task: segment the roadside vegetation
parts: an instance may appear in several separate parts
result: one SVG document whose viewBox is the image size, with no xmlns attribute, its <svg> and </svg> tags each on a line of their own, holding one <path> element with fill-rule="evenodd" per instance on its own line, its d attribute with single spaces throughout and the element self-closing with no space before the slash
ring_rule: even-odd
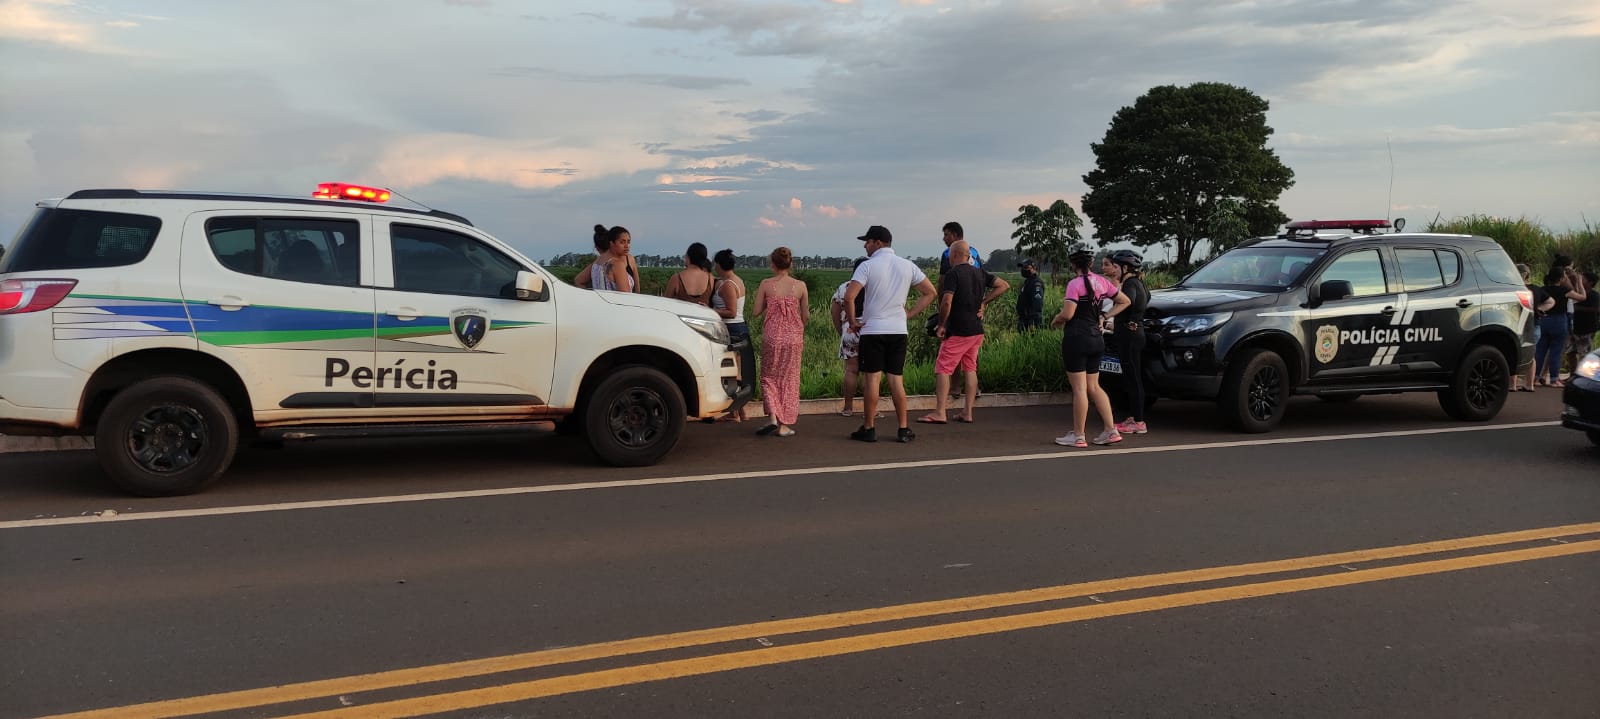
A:
<svg viewBox="0 0 1600 719">
<path fill-rule="evenodd" d="M 1528 264 L 1534 271 L 1533 281 L 1538 282 L 1558 253 L 1572 258 L 1574 266 L 1581 271 L 1600 271 L 1600 228 L 1586 221 L 1583 227 L 1557 233 L 1527 217 L 1510 218 L 1479 214 L 1474 214 L 1447 220 L 1435 219 L 1426 228 L 1426 232 L 1434 232 L 1479 235 L 1495 239 L 1516 262 Z"/>
</svg>

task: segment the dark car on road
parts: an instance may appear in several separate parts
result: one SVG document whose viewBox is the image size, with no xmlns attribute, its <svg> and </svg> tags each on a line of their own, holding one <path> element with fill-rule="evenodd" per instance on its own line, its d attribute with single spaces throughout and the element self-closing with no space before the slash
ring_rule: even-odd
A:
<svg viewBox="0 0 1600 719">
<path fill-rule="evenodd" d="M 1594 445 L 1600 445 L 1600 351 L 1581 358 L 1563 392 L 1564 407 L 1561 420 L 1564 427 L 1584 431 Z"/>
<path fill-rule="evenodd" d="M 1485 421 L 1497 415 L 1508 396 L 1512 371 L 1533 361 L 1532 299 L 1507 253 L 1491 239 L 1476 236 L 1389 232 L 1387 220 L 1290 222 L 1286 234 L 1250 240 L 1212 259 L 1171 288 L 1153 292 L 1146 316 L 1148 339 L 1144 368 L 1148 391 L 1161 397 L 1215 401 L 1227 423 L 1244 432 L 1267 432 L 1280 424 L 1290 395 L 1312 395 L 1335 403 L 1370 394 L 1435 391 L 1445 412 L 1460 420 Z M 1106 366 L 1126 371 L 1111 357 Z"/>
</svg>

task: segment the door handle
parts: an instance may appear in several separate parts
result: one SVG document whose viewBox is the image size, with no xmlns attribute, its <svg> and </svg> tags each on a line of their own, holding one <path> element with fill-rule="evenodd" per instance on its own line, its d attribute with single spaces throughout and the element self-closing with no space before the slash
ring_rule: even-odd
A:
<svg viewBox="0 0 1600 719">
<path fill-rule="evenodd" d="M 1462 298 L 1455 304 L 1459 308 L 1468 308 L 1473 304 L 1471 300 L 1466 298 Z"/>
<path fill-rule="evenodd" d="M 1394 315 L 1398 311 L 1396 307 L 1392 306 L 1386 306 L 1380 313 L 1387 316 Z"/>
<path fill-rule="evenodd" d="M 397 318 L 403 321 L 410 321 L 415 319 L 420 316 L 420 312 L 414 308 L 408 307 L 400 307 L 387 310 L 386 314 Z"/>
<path fill-rule="evenodd" d="M 225 295 L 218 298 L 212 298 L 207 301 L 208 304 L 220 307 L 223 311 L 237 311 L 242 308 L 250 306 L 251 303 L 243 298 L 233 295 Z"/>
</svg>

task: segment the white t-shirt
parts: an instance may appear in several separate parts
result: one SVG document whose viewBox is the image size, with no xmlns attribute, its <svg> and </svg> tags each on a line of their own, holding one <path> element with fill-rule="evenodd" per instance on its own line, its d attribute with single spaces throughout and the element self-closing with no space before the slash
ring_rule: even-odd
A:
<svg viewBox="0 0 1600 719">
<path fill-rule="evenodd" d="M 907 335 L 906 302 L 910 288 L 927 280 L 926 276 L 913 262 L 895 255 L 891 248 L 884 247 L 879 249 L 855 270 L 851 280 L 862 285 L 865 293 L 864 314 L 858 318 L 864 322 L 860 335 Z"/>
</svg>

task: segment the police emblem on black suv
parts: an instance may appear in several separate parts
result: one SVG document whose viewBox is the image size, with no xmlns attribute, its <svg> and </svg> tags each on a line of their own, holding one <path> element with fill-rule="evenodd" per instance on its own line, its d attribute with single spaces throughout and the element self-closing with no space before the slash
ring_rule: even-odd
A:
<svg viewBox="0 0 1600 719">
<path fill-rule="evenodd" d="M 1152 293 L 1147 316 L 1146 383 L 1162 398 L 1215 400 L 1225 420 L 1242 432 L 1268 432 L 1281 421 L 1290 395 L 1314 395 L 1329 401 L 1349 401 L 1365 394 L 1435 391 L 1445 412 L 1461 420 L 1482 421 L 1494 417 L 1505 403 L 1513 370 L 1532 361 L 1531 294 L 1525 289 L 1509 256 L 1491 239 L 1476 236 L 1376 232 L 1390 223 L 1379 221 L 1292 222 L 1286 235 L 1251 240 L 1209 261 L 1173 287 Z"/>
</svg>

